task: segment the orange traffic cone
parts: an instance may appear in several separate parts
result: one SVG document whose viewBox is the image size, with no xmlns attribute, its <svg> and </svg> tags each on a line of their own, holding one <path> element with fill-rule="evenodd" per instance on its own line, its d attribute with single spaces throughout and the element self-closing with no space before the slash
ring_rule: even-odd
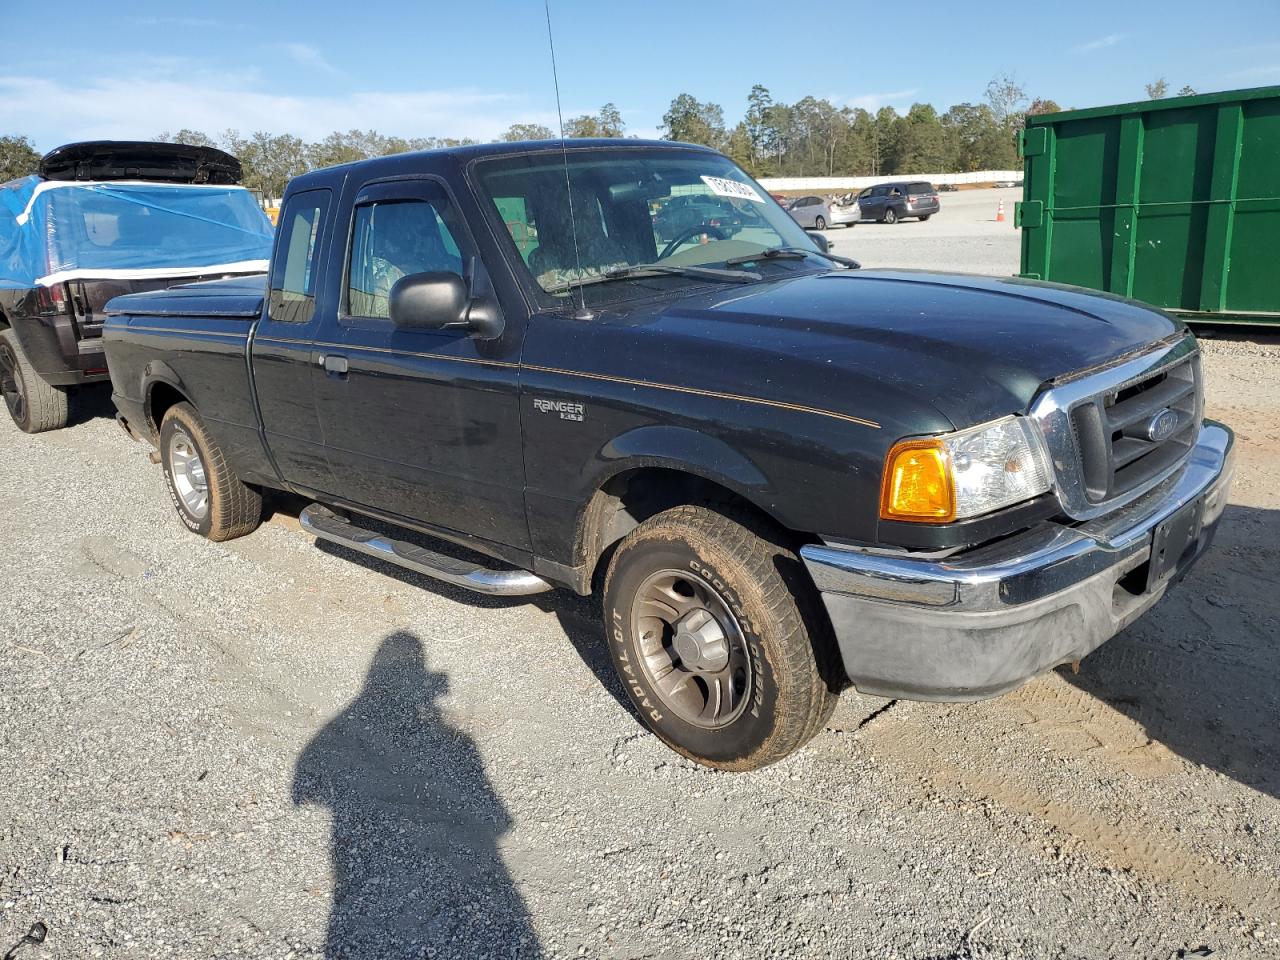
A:
<svg viewBox="0 0 1280 960">
<path fill-rule="evenodd" d="M 998 203 L 998 206 L 996 218 L 996 222 L 1005 222 L 1005 212 L 1003 199 L 1001 198 Z"/>
</svg>

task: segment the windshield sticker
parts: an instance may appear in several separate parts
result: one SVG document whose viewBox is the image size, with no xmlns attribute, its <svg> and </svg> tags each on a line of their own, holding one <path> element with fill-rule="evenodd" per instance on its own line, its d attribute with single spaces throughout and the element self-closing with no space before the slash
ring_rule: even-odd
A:
<svg viewBox="0 0 1280 960">
<path fill-rule="evenodd" d="M 733 199 L 744 199 L 763 204 L 764 200 L 752 186 L 728 179 L 703 175 L 700 177 L 715 195 Z"/>
</svg>

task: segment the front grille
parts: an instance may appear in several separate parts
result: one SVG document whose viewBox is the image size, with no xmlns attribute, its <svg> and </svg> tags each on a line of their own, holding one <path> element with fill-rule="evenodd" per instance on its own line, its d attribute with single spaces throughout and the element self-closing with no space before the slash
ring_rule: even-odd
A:
<svg viewBox="0 0 1280 960">
<path fill-rule="evenodd" d="M 1086 400 L 1071 410 L 1071 420 L 1081 460 L 1080 466 L 1087 498 L 1094 503 L 1105 502 L 1143 486 L 1186 458 L 1194 444 L 1199 425 L 1197 413 L 1198 356 L 1189 356 L 1166 368 Z M 1159 419 L 1164 430 L 1152 437 L 1151 426 Z"/>
<path fill-rule="evenodd" d="M 1203 413 L 1203 394 L 1198 346 L 1189 334 L 1103 368 L 1060 380 L 1039 395 L 1029 414 L 1039 422 L 1053 462 L 1056 492 L 1066 514 L 1079 521 L 1101 516 L 1137 498 L 1184 465 L 1199 435 Z"/>
</svg>

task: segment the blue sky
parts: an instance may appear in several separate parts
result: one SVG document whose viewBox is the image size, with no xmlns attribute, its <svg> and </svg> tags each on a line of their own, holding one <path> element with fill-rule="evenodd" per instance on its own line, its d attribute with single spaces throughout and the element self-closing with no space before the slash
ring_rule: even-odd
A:
<svg viewBox="0 0 1280 960">
<path fill-rule="evenodd" d="M 55 21 L 33 19 L 29 39 L 13 41 L 12 30 L 25 18 L 9 16 L 11 42 L 0 71 L 0 133 L 26 133 L 43 149 L 85 137 L 143 138 L 177 128 L 263 130 L 317 138 L 334 129 L 373 128 L 390 135 L 492 137 L 514 122 L 554 123 L 555 111 L 542 0 L 472 0 L 468 3 L 326 0 L 184 4 L 143 0 L 107 4 L 77 0 L 59 7 Z M 634 134 L 655 135 L 669 101 L 681 91 L 721 103 L 731 124 L 741 116 L 750 85 L 763 82 L 782 101 L 810 94 L 868 108 L 924 101 L 943 107 L 982 97 L 987 81 L 999 71 L 1013 72 L 1030 94 L 1081 107 L 1143 98 L 1143 83 L 1164 74 L 1174 91 L 1186 83 L 1203 92 L 1280 83 L 1280 1 L 1226 0 L 1210 5 L 1179 0 L 978 4 L 972 17 L 955 1 L 908 3 L 703 2 L 551 0 L 565 116 L 591 111 L 613 100 Z"/>
</svg>

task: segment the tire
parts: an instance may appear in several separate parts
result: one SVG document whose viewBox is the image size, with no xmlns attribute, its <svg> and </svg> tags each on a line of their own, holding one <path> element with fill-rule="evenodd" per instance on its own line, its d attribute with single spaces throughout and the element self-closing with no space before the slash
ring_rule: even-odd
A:
<svg viewBox="0 0 1280 960">
<path fill-rule="evenodd" d="M 882 219 L 883 223 L 892 225 L 898 223 L 898 216 L 893 208 L 889 206 L 885 212 Z"/>
<path fill-rule="evenodd" d="M 33 434 L 63 428 L 67 425 L 69 417 L 69 399 L 66 390 L 49 384 L 33 369 L 12 329 L 0 330 L 0 390 L 3 394 L 6 406 L 15 424 L 26 433 Z"/>
<path fill-rule="evenodd" d="M 682 506 L 662 512 L 641 524 L 622 541 L 611 559 L 603 591 L 605 625 L 615 669 L 645 724 L 673 750 L 709 768 L 750 771 L 778 761 L 808 742 L 823 726 L 836 705 L 840 683 L 835 648 L 815 591 L 795 553 L 766 536 L 706 507 Z"/>
<path fill-rule="evenodd" d="M 827 225 L 825 218 L 819 215 L 815 218 L 814 229 L 821 231 L 826 229 Z"/>
<path fill-rule="evenodd" d="M 929 215 L 921 215 L 917 218 L 921 222 L 925 222 L 929 220 L 932 215 L 928 214 Z"/>
<path fill-rule="evenodd" d="M 224 541 L 246 535 L 256 529 L 261 522 L 262 500 L 260 493 L 242 482 L 227 462 L 218 444 L 208 433 L 200 417 L 189 403 L 182 402 L 168 408 L 162 420 L 159 439 L 161 459 L 170 495 L 180 519 L 193 532 L 213 541 Z"/>
</svg>

